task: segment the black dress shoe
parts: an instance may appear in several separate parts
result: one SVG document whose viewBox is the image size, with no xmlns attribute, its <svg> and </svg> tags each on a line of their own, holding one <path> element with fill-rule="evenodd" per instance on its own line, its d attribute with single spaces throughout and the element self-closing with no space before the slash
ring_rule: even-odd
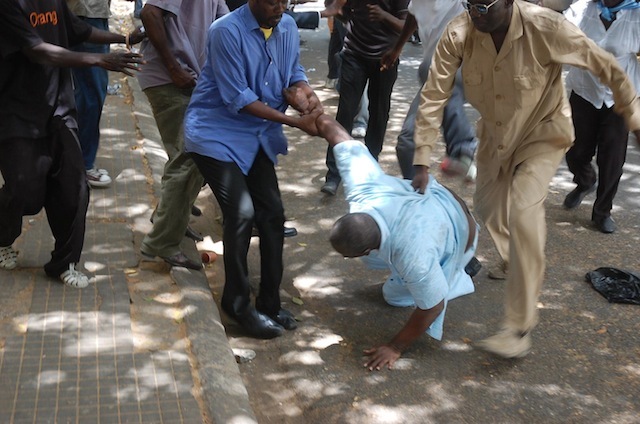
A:
<svg viewBox="0 0 640 424">
<path fill-rule="evenodd" d="M 284 328 L 269 317 L 253 308 L 252 308 L 247 312 L 240 316 L 231 314 L 225 310 L 229 316 L 239 323 L 246 332 L 252 337 L 262 339 L 270 339 L 281 336 L 284 332 Z"/>
<path fill-rule="evenodd" d="M 332 196 L 336 195 L 339 183 L 338 182 L 330 180 L 325 182 L 320 191 L 328 195 Z"/>
<path fill-rule="evenodd" d="M 283 234 L 285 238 L 292 237 L 296 236 L 298 233 L 296 228 L 294 227 L 284 227 Z M 259 237 L 259 231 L 255 225 L 252 229 L 252 232 L 251 237 Z"/>
<path fill-rule="evenodd" d="M 197 232 L 189 226 L 188 225 L 185 232 L 185 236 L 197 242 L 200 242 L 204 240 L 203 236 L 201 234 Z"/>
<path fill-rule="evenodd" d="M 608 234 L 615 232 L 616 228 L 616 225 L 611 216 L 609 216 L 604 218 L 593 220 L 594 224 L 599 231 L 603 233 Z"/>
<path fill-rule="evenodd" d="M 267 314 L 271 319 L 283 327 L 287 330 L 293 330 L 297 328 L 297 322 L 293 314 L 289 311 L 285 309 L 280 309 L 277 314 L 271 315 Z"/>
<path fill-rule="evenodd" d="M 587 195 L 595 191 L 596 185 L 594 184 L 590 187 L 585 189 L 578 186 L 566 196 L 563 203 L 564 207 L 568 209 L 572 209 L 580 205 L 585 197 Z"/>
<path fill-rule="evenodd" d="M 191 208 L 191 214 L 194 216 L 201 216 L 202 214 L 202 213 L 201 209 L 194 205 Z"/>
<path fill-rule="evenodd" d="M 465 267 L 465 272 L 471 277 L 473 277 L 478 274 L 482 267 L 481 263 L 479 261 L 476 257 L 473 257 Z"/>
<path fill-rule="evenodd" d="M 180 252 L 174 255 L 166 257 L 161 257 L 165 262 L 173 266 L 183 267 L 191 269 L 198 270 L 202 269 L 202 263 L 194 261 L 188 258 L 184 253 Z"/>
</svg>

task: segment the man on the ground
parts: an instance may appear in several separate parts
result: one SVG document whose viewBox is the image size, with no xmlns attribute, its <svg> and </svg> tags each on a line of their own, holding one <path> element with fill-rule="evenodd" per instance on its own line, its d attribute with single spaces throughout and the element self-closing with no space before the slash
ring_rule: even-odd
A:
<svg viewBox="0 0 640 424">
<path fill-rule="evenodd" d="M 382 291 L 385 302 L 396 307 L 413 307 L 414 311 L 407 322 L 390 341 L 363 351 L 368 358 L 364 365 L 370 370 L 379 370 L 386 365 L 389 369 L 406 349 L 425 332 L 439 341 L 442 337 L 444 316 L 449 300 L 474 292 L 474 284 L 464 268 L 472 261 L 477 244 L 478 226 L 463 201 L 449 190 L 431 178 L 423 196 L 414 190 L 410 181 L 386 175 L 363 144 L 355 140 L 332 118 L 323 113 L 316 121 L 319 135 L 327 139 L 334 152 L 339 172 L 344 182 L 345 193 L 351 211 L 335 223 L 331 231 L 330 240 L 334 248 L 345 257 L 362 257 L 370 267 L 391 269 L 391 275 L 383 285 Z"/>
</svg>

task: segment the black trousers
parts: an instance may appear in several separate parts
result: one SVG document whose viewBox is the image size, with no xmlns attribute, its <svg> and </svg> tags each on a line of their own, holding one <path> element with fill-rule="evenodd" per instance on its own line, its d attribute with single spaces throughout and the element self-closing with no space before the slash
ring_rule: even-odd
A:
<svg viewBox="0 0 640 424">
<path fill-rule="evenodd" d="M 233 316 L 243 315 L 251 308 L 247 258 L 254 221 L 260 235 L 261 275 L 259 294 L 256 299 L 256 308 L 267 314 L 276 314 L 280 309 L 279 289 L 283 273 L 284 211 L 274 165 L 261 149 L 246 177 L 234 162 L 224 162 L 208 157 L 192 153 L 193 159 L 217 199 L 223 214 L 223 231 L 225 282 L 221 305 L 225 311 Z"/>
<path fill-rule="evenodd" d="M 599 220 L 609 216 L 622 174 L 625 161 L 628 141 L 628 130 L 623 118 L 614 112 L 612 108 L 604 106 L 600 109 L 595 108 L 592 104 L 573 92 L 570 97 L 572 116 L 576 137 L 574 144 L 566 154 L 566 159 L 569 169 L 574 175 L 573 181 L 582 189 L 587 189 L 598 181 L 597 196 L 593 207 L 592 220 Z M 590 162 L 595 155 L 598 168 L 598 174 Z"/>
<path fill-rule="evenodd" d="M 44 206 L 55 243 L 51 259 L 44 267 L 46 273 L 55 278 L 68 269 L 69 264 L 79 262 L 84 242 L 86 213 L 88 208 L 89 192 L 81 149 L 75 131 L 68 128 L 61 121 L 53 125 L 53 132 L 50 137 L 35 139 L 13 139 L 0 142 L 0 168 L 5 180 L 5 185 L 0 191 L 0 246 L 11 246 L 21 233 L 23 215 L 36 215 Z"/>
<path fill-rule="evenodd" d="M 339 92 L 340 96 L 336 120 L 350 133 L 353 126 L 353 121 L 358 112 L 359 104 L 368 80 L 369 83 L 367 94 L 369 99 L 369 111 L 370 115 L 364 141 L 373 157 L 377 160 L 382 148 L 389 117 L 391 97 L 393 86 L 397 78 L 397 71 L 398 61 L 390 70 L 380 71 L 380 59 L 367 59 L 356 56 L 347 52 L 343 53 L 340 75 Z M 338 182 L 341 180 L 332 150 L 329 146 L 327 151 L 326 162 L 328 170 L 325 180 Z"/>
</svg>

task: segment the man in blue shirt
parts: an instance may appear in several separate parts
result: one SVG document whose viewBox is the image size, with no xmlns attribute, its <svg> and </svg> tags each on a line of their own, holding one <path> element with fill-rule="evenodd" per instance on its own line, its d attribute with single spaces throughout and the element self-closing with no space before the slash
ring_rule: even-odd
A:
<svg viewBox="0 0 640 424">
<path fill-rule="evenodd" d="M 476 247 L 478 226 L 463 201 L 431 177 L 424 196 L 414 190 L 409 180 L 404 180 L 386 175 L 364 145 L 354 139 L 332 118 L 323 113 L 316 122 L 319 135 L 327 139 L 334 153 L 351 212 L 339 219 L 331 230 L 330 241 L 334 248 L 345 257 L 362 257 L 371 268 L 389 269 L 392 274 L 382 288 L 384 300 L 392 306 L 416 308 L 408 321 L 390 341 L 364 351 L 368 358 L 364 365 L 370 370 L 378 370 L 385 366 L 391 368 L 404 350 L 425 332 L 439 341 L 442 337 L 444 316 L 448 301 L 474 291 L 473 281 L 466 271 L 466 264 L 471 265 Z M 469 272 L 474 275 L 478 269 Z"/>
<path fill-rule="evenodd" d="M 250 0 L 247 4 L 215 22 L 208 31 L 207 58 L 185 116 L 185 146 L 218 200 L 224 217 L 223 228 L 225 286 L 221 302 L 222 309 L 242 325 L 249 334 L 258 338 L 273 338 L 281 335 L 284 329 L 296 329 L 296 322 L 291 313 L 281 308 L 279 290 L 283 272 L 283 243 L 284 211 L 274 166 L 278 154 L 287 154 L 287 141 L 282 130 L 282 124 L 297 127 L 311 134 L 316 134 L 315 119 L 322 110 L 319 100 L 309 86 L 303 69 L 299 63 L 299 37 L 295 21 L 285 13 L 287 1 L 275 0 Z M 260 233 L 261 281 L 255 307 L 251 306 L 247 264 L 247 254 L 254 222 Z M 304 107 L 297 106 L 301 116 L 290 117 L 284 113 L 288 106 L 282 91 L 289 87 L 298 87 L 304 102 Z"/>
</svg>

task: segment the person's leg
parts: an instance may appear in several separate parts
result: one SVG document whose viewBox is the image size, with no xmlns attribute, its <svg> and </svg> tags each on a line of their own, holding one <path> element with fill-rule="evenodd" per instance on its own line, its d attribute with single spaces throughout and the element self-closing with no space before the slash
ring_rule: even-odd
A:
<svg viewBox="0 0 640 424">
<path fill-rule="evenodd" d="M 390 68 L 384 71 L 380 70 L 380 61 L 367 61 L 367 69 L 369 81 L 368 93 L 369 103 L 369 118 L 366 135 L 364 141 L 373 157 L 377 160 L 382 148 L 389 118 L 392 90 L 397 77 L 397 69 L 398 63 L 396 63 Z"/>
<path fill-rule="evenodd" d="M 415 129 L 415 122 L 421 96 L 421 88 L 416 94 L 410 106 L 402 126 L 401 131 L 397 139 L 396 154 L 403 178 L 408 179 L 413 179 L 415 172 L 413 164 L 415 145 L 414 139 L 413 137 Z"/>
<path fill-rule="evenodd" d="M 44 205 L 51 230 L 55 240 L 55 245 L 51 259 L 44 267 L 48 276 L 57 277 L 69 270 L 69 265 L 79 263 L 84 242 L 86 216 L 89 199 L 89 191 L 82 159 L 82 153 L 79 147 L 76 134 L 62 123 L 57 126 L 57 132 L 51 142 L 51 152 L 52 164 L 47 176 L 45 201 Z M 86 277 L 82 275 L 83 282 L 68 284 L 78 287 L 85 287 L 88 283 Z"/>
<path fill-rule="evenodd" d="M 72 72 L 74 80 L 74 91 L 78 121 L 78 136 L 82 150 L 85 169 L 90 170 L 94 167 L 100 139 L 100 120 L 107 92 L 108 78 L 108 70 L 97 67 L 89 68 L 73 68 Z M 109 44 L 104 44 L 83 43 L 73 49 L 78 52 L 109 53 Z M 108 31 L 108 20 L 97 18 L 80 18 L 95 28 Z"/>
<path fill-rule="evenodd" d="M 143 7 L 143 0 L 135 0 L 133 16 L 138 19 L 140 18 L 140 14 Z"/>
<path fill-rule="evenodd" d="M 410 106 L 402 126 L 401 131 L 397 139 L 396 154 L 403 178 L 408 179 L 413 179 L 415 172 L 413 165 L 415 146 L 414 136 L 415 128 L 415 122 L 420 102 L 422 88 L 428 76 L 430 61 L 424 60 L 420 65 L 418 72 L 418 78 L 420 82 L 420 88 L 416 94 Z"/>
<path fill-rule="evenodd" d="M 261 148 L 246 179 L 247 184 L 255 210 L 255 222 L 260 234 L 261 274 L 260 290 L 256 300 L 256 310 L 273 317 L 280 311 L 280 301 L 279 290 L 283 273 L 283 231 L 285 218 L 283 206 L 274 165 Z"/>
<path fill-rule="evenodd" d="M 363 93 L 367 81 L 364 66 L 357 58 L 350 54 L 342 54 L 341 72 L 339 90 L 340 97 L 336 119 L 345 129 L 349 133 L 351 132 L 354 119 L 356 115 L 358 105 Z M 328 169 L 326 176 L 326 182 L 330 182 L 336 184 L 341 180 L 332 150 L 329 146 L 327 149 L 326 164 Z M 335 194 L 335 192 L 327 194 Z"/>
<path fill-rule="evenodd" d="M 165 258 L 180 254 L 180 244 L 187 228 L 190 217 L 191 209 L 196 199 L 204 180 L 190 156 L 184 152 L 183 118 L 190 99 L 191 90 L 182 90 L 170 84 L 163 86 L 145 89 L 145 93 L 150 101 L 163 144 L 168 155 L 169 159 L 165 165 L 161 189 L 161 197 L 153 218 L 153 227 L 150 233 L 145 236 L 141 249 L 145 254 L 159 256 Z M 198 263 L 190 263 L 191 267 L 197 267 Z"/>
<path fill-rule="evenodd" d="M 344 41 L 344 37 L 345 31 L 343 23 L 337 19 L 334 19 L 333 30 L 331 33 L 328 49 L 328 72 L 327 79 L 331 81 L 332 87 L 326 87 L 329 88 L 335 88 L 335 82 L 339 77 L 339 64 L 336 56 L 342 49 Z"/>
<path fill-rule="evenodd" d="M 362 96 L 358 107 L 358 111 L 353 123 L 353 128 L 351 133 L 354 138 L 363 138 L 365 137 L 369 119 L 369 100 L 367 92 L 368 90 L 368 82 L 365 87 L 365 91 Z"/>
<path fill-rule="evenodd" d="M 0 169 L 5 183 L 0 190 L 0 248 L 4 248 L 5 254 L 0 260 L 0 269 L 13 269 L 17 264 L 17 257 L 15 252 L 11 247 L 21 233 L 23 215 L 35 215 L 43 208 L 46 190 L 46 179 L 51 163 L 51 158 L 49 154 L 49 138 L 35 139 L 19 139 L 6 140 L 0 143 Z"/>
<path fill-rule="evenodd" d="M 465 101 L 462 77 L 460 70 L 456 75 L 455 83 L 453 91 L 444 109 L 442 126 L 444 138 L 447 149 L 447 156 L 454 158 L 458 158 L 465 157 L 473 159 L 477 146 L 477 142 L 475 130 L 469 121 L 464 110 Z"/>
<path fill-rule="evenodd" d="M 220 206 L 223 216 L 223 232 L 225 284 L 221 301 L 221 306 L 224 312 L 237 321 L 254 337 L 263 338 L 273 338 L 282 334 L 283 328 L 268 317 L 258 312 L 251 304 L 248 272 L 247 257 L 255 214 L 253 203 L 247 184 L 247 179 L 238 166 L 232 162 L 224 162 L 208 157 L 192 153 L 192 158 L 212 190 Z M 269 235 L 273 237 L 282 237 L 284 218 L 277 232 Z M 270 231 L 263 222 L 264 231 Z M 269 223 L 275 226 L 273 222 Z"/>
<path fill-rule="evenodd" d="M 602 123 L 599 136 L 597 156 L 598 173 L 599 175 L 598 181 L 597 196 L 593 207 L 592 220 L 597 224 L 610 217 L 612 207 L 613 203 L 623 171 L 623 166 L 625 162 L 628 142 L 628 131 L 623 118 L 614 112 L 612 108 L 603 108 L 600 115 L 604 115 L 600 123 Z"/>
<path fill-rule="evenodd" d="M 509 243 L 509 270 L 507 278 L 505 305 L 505 314 L 503 331 L 481 342 L 480 346 L 489 351 L 505 357 L 519 357 L 527 354 L 531 345 L 529 334 L 538 322 L 537 303 L 544 277 L 545 265 L 544 249 L 546 238 L 546 229 L 544 203 L 548 192 L 548 187 L 564 154 L 563 149 L 553 152 L 542 153 L 517 165 L 512 175 L 509 193 L 508 223 Z"/>
<path fill-rule="evenodd" d="M 585 195 L 592 191 L 597 180 L 597 175 L 594 168 L 591 163 L 597 147 L 601 122 L 601 117 L 598 110 L 589 102 L 572 92 L 570 98 L 570 103 L 572 111 L 572 118 L 575 130 L 575 139 L 573 145 L 566 154 L 566 160 L 569 170 L 574 174 L 573 181 L 578 185 L 572 192 L 568 194 L 564 201 L 565 207 L 570 208 L 578 207 Z"/>
<path fill-rule="evenodd" d="M 183 151 L 184 142 L 183 133 L 183 124 L 184 114 L 191 98 L 192 89 L 181 89 L 172 84 L 168 84 L 160 86 L 152 87 L 143 90 L 148 99 L 159 131 L 164 148 L 170 160 L 164 165 L 167 166 L 173 157 Z"/>
<path fill-rule="evenodd" d="M 474 201 L 474 210 L 478 217 L 483 223 L 492 240 L 501 259 L 500 267 L 508 268 L 509 256 L 509 242 L 510 238 L 509 219 L 511 176 L 504 172 L 499 172 L 495 179 L 489 176 L 488 168 L 500 165 L 493 163 L 487 164 L 479 161 L 478 177 L 476 183 L 476 189 L 473 197 Z"/>
<path fill-rule="evenodd" d="M 254 222 L 254 208 L 250 193 L 246 183 L 246 178 L 238 166 L 232 162 L 224 162 L 208 157 L 191 153 L 192 158 L 212 190 L 220 206 L 223 216 L 223 234 L 225 277 L 225 285 L 221 302 L 223 309 L 233 317 L 243 315 L 251 307 L 250 298 L 250 286 L 248 276 L 247 256 L 251 235 L 251 229 Z"/>
</svg>

